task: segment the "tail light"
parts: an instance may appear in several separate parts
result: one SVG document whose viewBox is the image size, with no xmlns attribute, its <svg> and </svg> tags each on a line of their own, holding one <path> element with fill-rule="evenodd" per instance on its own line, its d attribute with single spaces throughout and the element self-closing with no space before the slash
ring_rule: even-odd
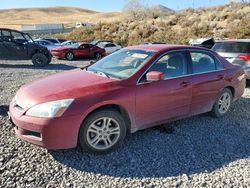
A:
<svg viewBox="0 0 250 188">
<path fill-rule="evenodd" d="M 241 54 L 237 56 L 239 57 L 237 58 L 243 59 L 245 61 L 250 61 L 250 55 Z"/>
</svg>

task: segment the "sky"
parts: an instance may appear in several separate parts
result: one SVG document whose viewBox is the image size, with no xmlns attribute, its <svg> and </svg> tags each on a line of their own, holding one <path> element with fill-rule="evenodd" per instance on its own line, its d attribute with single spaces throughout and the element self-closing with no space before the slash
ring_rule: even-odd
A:
<svg viewBox="0 0 250 188">
<path fill-rule="evenodd" d="M 60 6 L 69 6 L 73 7 L 86 8 L 92 10 L 100 11 L 102 12 L 121 11 L 124 6 L 127 2 L 127 0 L 0 0 L 2 1 L 0 7 L 0 9 L 23 8 L 43 7 Z M 229 2 L 229 0 L 143 0 L 149 5 L 156 5 L 160 4 L 172 9 L 177 10 L 188 8 L 206 7 L 207 6 L 221 5 L 225 4 Z"/>
</svg>

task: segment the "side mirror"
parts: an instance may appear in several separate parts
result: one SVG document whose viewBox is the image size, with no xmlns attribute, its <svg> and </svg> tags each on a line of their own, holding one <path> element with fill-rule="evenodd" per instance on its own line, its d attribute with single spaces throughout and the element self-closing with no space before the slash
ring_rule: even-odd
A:
<svg viewBox="0 0 250 188">
<path fill-rule="evenodd" d="M 152 71 L 150 72 L 149 72 L 146 74 L 146 78 L 148 82 L 152 82 L 159 81 L 164 79 L 164 73 L 157 71 Z"/>
</svg>

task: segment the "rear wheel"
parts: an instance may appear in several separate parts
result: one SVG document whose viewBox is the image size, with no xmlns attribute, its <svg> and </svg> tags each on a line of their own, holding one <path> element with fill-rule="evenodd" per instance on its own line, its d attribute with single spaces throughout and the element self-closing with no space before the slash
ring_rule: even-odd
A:
<svg viewBox="0 0 250 188">
<path fill-rule="evenodd" d="M 32 58 L 32 62 L 35 66 L 39 67 L 43 67 L 49 64 L 51 60 L 51 59 L 47 57 L 47 56 L 42 53 L 37 53 L 33 55 Z"/>
<path fill-rule="evenodd" d="M 68 52 L 65 56 L 66 59 L 70 61 L 74 60 L 75 57 L 73 53 L 72 52 Z"/>
<path fill-rule="evenodd" d="M 218 117 L 224 116 L 229 110 L 231 106 L 232 100 L 232 93 L 230 89 L 226 88 L 222 91 L 222 92 L 219 97 L 215 103 L 211 112 L 213 116 Z"/>
<path fill-rule="evenodd" d="M 97 61 L 101 59 L 102 57 L 103 56 L 99 53 L 96 53 L 95 56 L 95 58 Z"/>
<path fill-rule="evenodd" d="M 102 110 L 104 111 L 99 111 L 92 114 L 85 120 L 81 127 L 79 134 L 79 143 L 82 148 L 87 151 L 93 153 L 100 154 L 107 153 L 113 150 L 122 143 L 126 135 L 126 127 L 125 122 L 121 114 L 113 110 Z"/>
</svg>

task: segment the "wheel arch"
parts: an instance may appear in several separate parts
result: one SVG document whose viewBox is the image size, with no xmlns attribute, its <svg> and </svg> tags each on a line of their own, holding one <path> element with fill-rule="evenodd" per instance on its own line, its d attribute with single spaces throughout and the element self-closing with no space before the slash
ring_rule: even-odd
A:
<svg viewBox="0 0 250 188">
<path fill-rule="evenodd" d="M 46 52 L 44 50 L 40 49 L 35 49 L 31 52 L 30 57 L 30 58 L 34 57 L 32 56 L 38 53 L 41 53 L 47 56 Z"/>
<path fill-rule="evenodd" d="M 75 58 L 75 53 L 71 50 L 69 50 L 65 52 L 65 57 L 66 59 L 66 55 L 69 53 L 72 53 L 74 56 Z"/>
<path fill-rule="evenodd" d="M 226 88 L 225 86 L 225 89 L 229 89 L 231 92 L 233 99 L 235 96 L 235 88 L 231 86 L 227 86 Z"/>
<path fill-rule="evenodd" d="M 99 111 L 106 110 L 114 110 L 121 114 L 124 119 L 126 126 L 128 132 L 130 132 L 131 128 L 131 119 L 128 112 L 123 106 L 116 104 L 106 104 L 99 106 L 93 109 L 89 112 L 87 114 L 84 118 L 82 122 L 82 125 L 84 121 L 92 114 Z"/>
</svg>

